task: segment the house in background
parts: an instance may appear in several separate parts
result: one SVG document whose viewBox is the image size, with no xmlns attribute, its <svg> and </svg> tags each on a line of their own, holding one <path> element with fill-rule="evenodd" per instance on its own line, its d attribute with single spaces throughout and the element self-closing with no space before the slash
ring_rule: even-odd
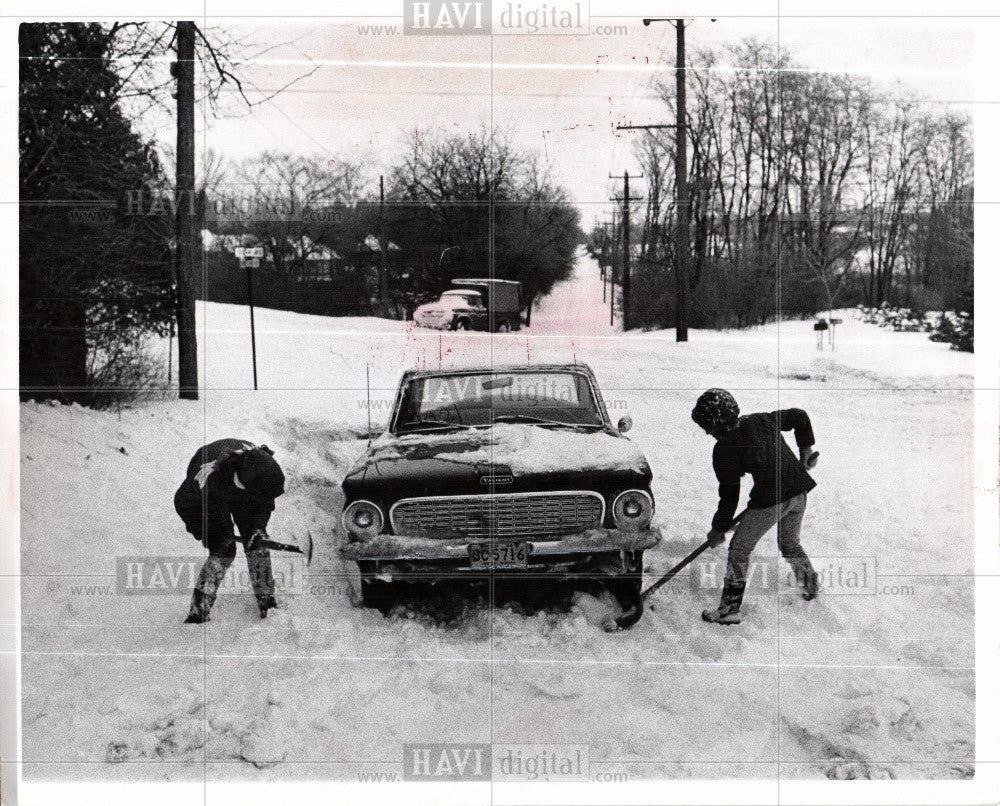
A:
<svg viewBox="0 0 1000 806">
<path fill-rule="evenodd" d="M 334 270 L 342 261 L 341 255 L 328 245 L 314 241 L 307 236 L 303 235 L 295 241 L 289 239 L 289 243 L 292 248 L 292 255 L 289 275 L 297 282 L 315 282 L 328 283 L 334 281 Z"/>
</svg>

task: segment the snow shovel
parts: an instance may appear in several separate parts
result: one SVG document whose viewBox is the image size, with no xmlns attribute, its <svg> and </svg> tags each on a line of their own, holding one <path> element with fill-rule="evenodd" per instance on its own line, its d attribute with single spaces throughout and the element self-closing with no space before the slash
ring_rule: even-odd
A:
<svg viewBox="0 0 1000 806">
<path fill-rule="evenodd" d="M 258 545 L 274 550 L 285 551 L 302 554 L 306 557 L 307 567 L 311 562 L 313 551 L 313 541 L 311 536 L 311 532 L 307 532 L 306 544 L 306 548 L 304 549 L 298 545 L 276 541 L 268 537 L 260 541 Z"/>
<path fill-rule="evenodd" d="M 643 613 L 643 604 L 646 599 L 674 577 L 679 572 L 712 545 L 706 540 L 639 595 L 638 599 L 630 608 L 615 619 L 606 621 L 605 628 L 608 632 L 629 628 L 639 621 Z M 735 517 L 727 532 L 733 529 L 746 512 L 746 509 Z"/>
</svg>

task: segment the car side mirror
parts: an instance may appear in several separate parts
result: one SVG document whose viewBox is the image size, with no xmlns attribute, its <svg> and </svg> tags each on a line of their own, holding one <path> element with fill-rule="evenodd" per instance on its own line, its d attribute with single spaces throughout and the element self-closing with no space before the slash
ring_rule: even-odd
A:
<svg viewBox="0 0 1000 806">
<path fill-rule="evenodd" d="M 628 415 L 626 415 L 619 420 L 617 425 L 617 429 L 620 433 L 624 433 L 630 430 L 633 426 L 633 419 Z"/>
</svg>

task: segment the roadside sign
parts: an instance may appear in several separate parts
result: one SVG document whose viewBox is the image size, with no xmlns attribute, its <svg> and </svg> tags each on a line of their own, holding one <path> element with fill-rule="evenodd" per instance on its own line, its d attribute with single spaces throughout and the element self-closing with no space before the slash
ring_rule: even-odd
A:
<svg viewBox="0 0 1000 806">
<path fill-rule="evenodd" d="M 260 264 L 260 260 L 257 258 L 251 258 L 245 257 L 241 259 L 241 263 L 242 267 L 248 269 L 252 269 L 259 268 Z"/>
<path fill-rule="evenodd" d="M 256 259 L 263 258 L 264 254 L 263 247 L 257 246 L 259 247 L 245 247 L 243 250 L 243 257 Z"/>
</svg>

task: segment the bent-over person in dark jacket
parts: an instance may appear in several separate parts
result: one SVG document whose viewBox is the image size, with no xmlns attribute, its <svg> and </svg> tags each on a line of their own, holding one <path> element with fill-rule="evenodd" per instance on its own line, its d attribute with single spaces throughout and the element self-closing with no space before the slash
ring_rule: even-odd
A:
<svg viewBox="0 0 1000 806">
<path fill-rule="evenodd" d="M 188 531 L 210 551 L 198 577 L 186 623 L 207 622 L 220 585 L 236 555 L 235 523 L 245 550 L 252 585 L 261 617 L 265 618 L 269 609 L 277 605 L 274 595 L 274 583 L 269 550 L 260 543 L 267 538 L 266 529 L 276 498 L 283 494 L 285 477 L 270 448 L 239 439 L 222 439 L 201 447 L 189 463 L 185 479 L 175 494 L 174 504 Z"/>
<path fill-rule="evenodd" d="M 700 396 L 692 412 L 692 419 L 717 441 L 713 453 L 713 465 L 719 484 L 719 503 L 707 538 L 713 546 L 723 543 L 727 531 L 732 528 L 739 499 L 742 475 L 750 473 L 754 481 L 746 511 L 737 524 L 729 549 L 726 575 L 719 609 L 703 611 L 705 621 L 737 625 L 745 588 L 750 555 L 762 536 L 776 524 L 779 550 L 792 567 L 797 581 L 803 588 L 803 598 L 812 600 L 818 593 L 818 577 L 800 543 L 800 532 L 808 494 L 817 484 L 806 471 L 815 466 L 818 454 L 813 447 L 815 441 L 809 417 L 804 410 L 795 408 L 740 416 L 737 402 L 727 390 L 711 388 Z M 797 458 L 780 434 L 792 430 L 800 453 Z"/>
</svg>

